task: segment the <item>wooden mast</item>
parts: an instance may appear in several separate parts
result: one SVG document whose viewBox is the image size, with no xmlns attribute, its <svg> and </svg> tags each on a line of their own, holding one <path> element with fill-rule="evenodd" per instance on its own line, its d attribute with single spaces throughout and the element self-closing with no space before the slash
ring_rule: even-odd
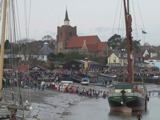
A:
<svg viewBox="0 0 160 120">
<path fill-rule="evenodd" d="M 127 52 L 128 69 L 128 79 L 130 83 L 132 83 L 134 78 L 133 69 L 134 62 L 133 51 L 132 35 L 131 32 L 132 34 L 132 18 L 129 12 L 129 0 L 127 0 L 127 6 L 126 4 L 126 0 L 124 0 L 124 13 L 125 17 L 126 31 L 126 38 Z"/>
<path fill-rule="evenodd" d="M 2 98 L 2 84 L 3 74 L 3 70 L 4 56 L 4 47 L 5 37 L 6 23 L 6 13 L 7 9 L 6 11 L 7 7 L 7 0 L 4 0 L 3 3 L 3 14 L 2 18 L 3 16 L 2 21 L 2 27 L 1 40 L 1 44 L 0 59 L 0 101 Z"/>
</svg>

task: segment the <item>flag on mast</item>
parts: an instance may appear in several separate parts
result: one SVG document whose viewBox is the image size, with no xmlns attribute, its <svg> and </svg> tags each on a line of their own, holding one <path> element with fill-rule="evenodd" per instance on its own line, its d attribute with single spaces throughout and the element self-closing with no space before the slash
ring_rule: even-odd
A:
<svg viewBox="0 0 160 120">
<path fill-rule="evenodd" d="M 147 34 L 147 32 L 143 30 L 142 29 L 142 34 Z"/>
</svg>

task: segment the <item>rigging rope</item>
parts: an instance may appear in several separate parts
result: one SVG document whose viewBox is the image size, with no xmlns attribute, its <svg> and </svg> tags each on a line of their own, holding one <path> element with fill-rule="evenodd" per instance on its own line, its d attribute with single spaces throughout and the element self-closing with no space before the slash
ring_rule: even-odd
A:
<svg viewBox="0 0 160 120">
<path fill-rule="evenodd" d="M 120 7 L 121 5 L 120 12 L 119 21 L 118 30 L 118 34 L 121 34 L 119 35 L 125 36 L 125 30 L 124 32 L 125 25 L 124 20 L 125 22 L 124 17 L 121 16 L 124 16 L 124 12 L 122 12 L 123 10 L 123 2 L 122 0 Z"/>
<path fill-rule="evenodd" d="M 29 2 L 29 13 L 27 13 L 27 6 L 26 8 L 27 3 L 26 0 L 24 0 L 24 5 L 25 19 L 25 24 L 26 36 L 27 43 L 29 40 L 29 33 L 30 21 L 31 7 L 31 0 Z M 28 101 L 31 102 L 30 89 L 30 88 L 29 86 L 28 93 Z M 28 74 L 29 84 L 31 80 L 29 75 L 29 71 L 28 70 Z M 29 56 L 29 52 L 27 48 L 29 48 L 29 47 L 30 46 L 26 46 L 26 50 L 27 49 L 27 52 Z M 28 65 L 30 64 L 28 60 Z M 30 57 L 28 56 L 28 58 Z M 27 18 L 28 18 L 28 19 L 27 20 Z M 30 67 L 28 67 L 28 68 L 29 68 Z"/>
<path fill-rule="evenodd" d="M 30 20 L 31 10 L 31 0 L 29 2 L 29 11 L 28 9 L 29 13 L 27 13 L 27 5 L 26 7 L 27 3 L 26 0 L 24 0 L 24 8 L 25 20 L 25 24 L 26 34 L 26 38 L 30 37 L 29 36 Z M 27 20 L 27 18 L 28 18 L 28 19 Z"/>
<path fill-rule="evenodd" d="M 19 15 L 17 0 L 10 0 L 8 1 L 7 12 L 7 20 L 6 33 L 9 33 L 7 34 L 6 35 L 6 39 L 7 37 L 11 44 L 10 47 L 10 53 L 8 54 L 13 55 L 9 57 L 9 64 L 11 64 L 11 67 L 9 67 L 13 69 L 19 64 L 15 61 L 14 63 L 13 59 L 18 58 L 14 55 L 18 54 L 17 52 L 16 54 L 15 47 L 17 47 L 12 45 L 16 45 L 18 37 L 21 38 L 20 29 Z M 15 70 L 14 73 L 11 78 L 13 81 L 15 77 L 16 79 L 17 77 L 17 82 L 18 84 L 19 76 L 15 76 L 17 75 L 17 73 Z M 19 88 L 20 101 L 22 101 L 21 91 Z M 29 23 L 28 24 L 25 28 L 26 28 L 26 31 L 29 27 Z M 26 99 L 30 98 L 28 99 L 32 98 L 30 97 L 30 93 L 28 93 L 29 97 Z M 29 30 L 26 35 L 27 35 L 27 38 L 29 34 Z M 16 97 L 12 97 L 13 99 L 14 101 Z M 31 0 L 30 1 L 30 6 L 31 4 Z M 29 14 L 29 18 L 30 20 L 30 16 Z"/>
<path fill-rule="evenodd" d="M 133 16 L 132 17 L 134 22 L 133 29 L 134 27 L 133 32 L 134 36 L 135 36 L 134 40 L 139 40 L 139 34 L 143 32 L 141 31 L 144 30 L 145 30 L 143 21 L 141 12 L 138 0 L 136 1 L 132 0 L 132 8 L 133 12 L 132 10 Z M 137 20 L 141 21 L 140 22 L 139 24 L 143 25 L 142 26 L 142 27 L 139 25 L 137 25 Z M 137 17 L 139 17 L 140 15 L 140 19 L 137 19 Z M 135 4 L 136 6 L 138 9 L 135 8 Z M 145 40 L 144 38 L 144 42 L 145 44 Z M 137 10 L 139 11 L 136 11 Z M 138 13 L 140 14 L 137 14 Z M 139 32 L 140 30 L 140 33 Z"/>
<path fill-rule="evenodd" d="M 141 20 L 142 22 L 142 26 L 143 24 L 142 29 L 146 30 L 145 29 L 144 22 L 143 21 L 141 12 L 140 7 L 138 0 L 137 1 L 138 7 L 140 15 Z"/>
<path fill-rule="evenodd" d="M 2 9 L 2 5 L 3 3 L 2 2 L 4 1 L 0 0 L 0 19 L 1 21 Z"/>
<path fill-rule="evenodd" d="M 136 20 L 137 22 L 136 18 L 136 14 L 134 13 L 136 13 L 134 3 L 134 1 L 132 0 L 133 13 L 134 18 L 133 16 L 134 21 L 133 19 L 134 23 L 134 27 L 135 25 L 134 29 L 135 30 L 131 32 L 135 33 L 136 38 L 133 38 L 138 40 L 138 31 L 137 24 Z"/>
<path fill-rule="evenodd" d="M 142 30 L 145 30 L 144 22 L 143 21 L 141 12 L 140 7 L 138 0 L 137 1 L 138 7 L 140 15 L 140 16 L 142 23 L 143 27 L 142 25 Z M 143 37 L 144 41 L 144 45 L 146 41 L 145 40 L 145 34 Z"/>
<path fill-rule="evenodd" d="M 114 28 L 117 15 L 118 11 L 117 13 L 118 9 L 119 3 L 119 0 L 118 1 L 117 5 L 116 9 L 117 7 L 116 11 L 113 24 L 112 32 L 114 35 Z"/>
<path fill-rule="evenodd" d="M 125 29 L 124 25 L 125 25 L 123 21 L 124 21 L 124 17 L 122 17 L 123 13 L 122 10 L 123 12 L 123 1 L 121 0 L 121 2 L 119 2 L 119 0 L 118 1 L 118 3 L 117 4 L 115 16 L 113 25 L 112 32 L 113 34 L 117 33 L 115 34 L 121 34 L 119 35 L 125 36 L 124 33 L 125 35 L 124 27 Z M 118 20 L 117 24 L 118 23 L 116 31 L 117 30 L 116 32 L 115 30 L 115 25 L 117 19 Z"/>
</svg>

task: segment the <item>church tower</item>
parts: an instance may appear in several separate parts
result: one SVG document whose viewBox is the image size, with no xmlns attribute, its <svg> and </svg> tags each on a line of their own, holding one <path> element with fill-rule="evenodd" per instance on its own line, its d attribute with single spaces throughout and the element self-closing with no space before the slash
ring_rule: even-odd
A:
<svg viewBox="0 0 160 120">
<path fill-rule="evenodd" d="M 57 53 L 62 52 L 64 53 L 66 48 L 66 44 L 68 43 L 70 37 L 75 36 L 77 36 L 77 28 L 75 25 L 74 27 L 70 26 L 70 20 L 69 19 L 67 10 L 66 10 L 64 22 L 64 26 L 63 24 L 60 28 L 58 25 L 57 30 L 57 36 L 56 51 L 59 52 Z"/>
<path fill-rule="evenodd" d="M 68 13 L 66 9 L 65 19 L 64 20 L 64 25 L 69 26 L 70 25 L 69 22 L 70 22 L 68 17 Z"/>
</svg>

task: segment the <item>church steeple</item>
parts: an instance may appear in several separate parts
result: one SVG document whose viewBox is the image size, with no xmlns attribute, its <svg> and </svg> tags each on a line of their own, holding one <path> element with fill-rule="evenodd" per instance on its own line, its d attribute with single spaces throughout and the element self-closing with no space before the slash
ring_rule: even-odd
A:
<svg viewBox="0 0 160 120">
<path fill-rule="evenodd" d="M 64 25 L 71 25 L 69 23 L 70 21 L 68 17 L 68 13 L 66 8 L 65 18 L 64 21 Z"/>
</svg>

